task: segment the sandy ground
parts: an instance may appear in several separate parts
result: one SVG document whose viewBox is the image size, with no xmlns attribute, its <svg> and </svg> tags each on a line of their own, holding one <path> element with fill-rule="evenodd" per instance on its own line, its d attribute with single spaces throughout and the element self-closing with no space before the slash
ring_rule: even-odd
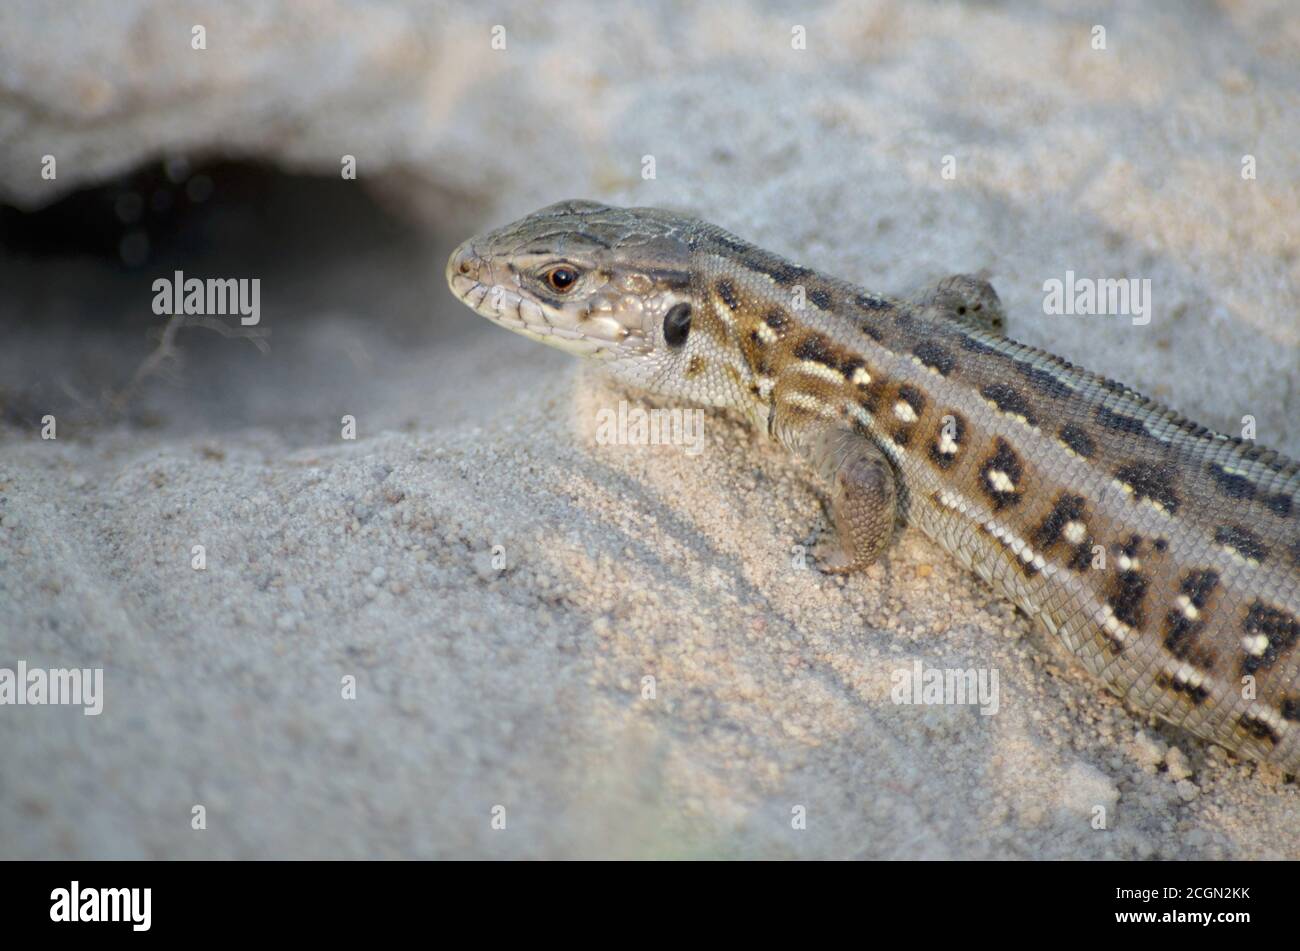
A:
<svg viewBox="0 0 1300 951">
<path fill-rule="evenodd" d="M 1300 26 L 1284 7 L 1167 7 L 1142 17 L 1107 13 L 1109 51 L 1088 48 L 1090 17 L 1031 9 L 829 5 L 806 21 L 818 57 L 792 58 L 782 18 L 741 6 L 599 27 L 618 42 L 584 44 L 589 60 L 550 63 L 543 95 L 574 106 L 585 139 L 521 138 L 532 170 L 470 188 L 432 231 L 390 224 L 325 190 L 292 196 L 262 244 L 125 272 L 88 260 L 5 258 L 1 285 L 0 428 L 0 665 L 103 667 L 106 708 L 0 707 L 0 857 L 440 857 L 707 856 L 957 858 L 1300 858 L 1300 787 L 1131 713 L 1086 678 L 1022 617 L 913 530 L 863 577 L 830 579 L 793 563 L 825 521 L 809 475 L 726 417 L 708 416 L 703 451 L 597 444 L 596 414 L 629 398 L 568 358 L 492 328 L 449 299 L 440 275 L 448 249 L 469 233 L 566 196 L 687 208 L 803 262 L 885 291 L 904 291 L 947 272 L 990 268 L 1016 336 L 1131 384 L 1226 432 L 1255 415 L 1261 442 L 1300 455 L 1299 187 Z M 103 410 L 150 348 L 149 281 L 178 262 L 211 273 L 261 274 L 271 353 L 197 329 L 180 334 L 184 364 L 146 382 L 120 417 Z M 1041 283 L 1066 271 L 1151 278 L 1156 309 L 1151 325 L 1043 315 Z M 999 671 L 1000 710 L 894 705 L 890 675 L 915 663 Z M 514 117 L 490 75 L 468 112 L 507 137 Z M 40 440 L 33 421 L 58 414 L 59 439 Z M 642 154 L 657 156 L 657 180 L 638 178 Z M 957 156 L 957 180 L 939 178 L 944 154 Z M 1258 179 L 1240 178 L 1244 153 L 1257 156 Z M 358 438 L 340 439 L 342 415 L 357 417 Z M 194 544 L 206 546 L 207 570 L 190 568 Z M 206 807 L 206 830 L 191 828 L 193 806 Z"/>
</svg>

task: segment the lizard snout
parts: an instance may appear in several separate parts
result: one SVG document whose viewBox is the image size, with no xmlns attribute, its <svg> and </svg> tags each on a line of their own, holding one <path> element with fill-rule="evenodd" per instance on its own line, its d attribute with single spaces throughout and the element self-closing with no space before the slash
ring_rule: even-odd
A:
<svg viewBox="0 0 1300 951">
<path fill-rule="evenodd" d="M 455 288 L 457 279 L 465 281 L 478 283 L 480 272 L 482 268 L 482 261 L 475 251 L 472 241 L 465 241 L 452 252 L 447 264 L 446 275 L 449 283 Z"/>
</svg>

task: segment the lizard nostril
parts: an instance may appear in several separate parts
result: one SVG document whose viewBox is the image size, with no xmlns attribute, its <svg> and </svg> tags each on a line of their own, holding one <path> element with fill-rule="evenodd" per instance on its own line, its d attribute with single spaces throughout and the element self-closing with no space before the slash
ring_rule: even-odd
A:
<svg viewBox="0 0 1300 951">
<path fill-rule="evenodd" d="M 467 244 L 456 249 L 449 262 L 448 273 L 476 280 L 480 269 L 480 262 L 472 247 Z"/>
</svg>

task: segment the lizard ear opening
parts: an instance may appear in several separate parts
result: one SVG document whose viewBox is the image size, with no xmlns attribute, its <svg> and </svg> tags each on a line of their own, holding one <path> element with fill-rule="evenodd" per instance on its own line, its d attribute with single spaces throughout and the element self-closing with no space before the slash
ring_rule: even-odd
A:
<svg viewBox="0 0 1300 951">
<path fill-rule="evenodd" d="M 682 302 L 673 306 L 665 316 L 663 328 L 665 341 L 669 347 L 678 348 L 684 345 L 690 330 L 691 320 L 691 304 Z"/>
</svg>

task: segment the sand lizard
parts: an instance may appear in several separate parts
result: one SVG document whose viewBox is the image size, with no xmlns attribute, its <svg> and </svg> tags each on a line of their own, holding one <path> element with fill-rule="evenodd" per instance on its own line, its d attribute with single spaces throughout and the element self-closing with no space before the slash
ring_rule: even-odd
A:
<svg viewBox="0 0 1300 951">
<path fill-rule="evenodd" d="M 834 531 L 815 551 L 825 571 L 848 571 L 869 565 L 890 543 L 897 517 L 919 528 L 1061 640 L 1092 674 L 1131 704 L 1240 754 L 1300 772 L 1300 464 L 1248 442 L 1218 435 L 1123 386 L 1003 336 L 1004 314 L 994 289 L 980 278 L 956 275 L 909 299 L 886 297 L 789 262 L 707 222 L 660 210 L 568 200 L 462 244 L 447 262 L 451 290 L 478 313 L 519 334 L 602 362 L 617 379 L 662 396 L 737 410 L 810 465 L 825 481 Z"/>
</svg>

